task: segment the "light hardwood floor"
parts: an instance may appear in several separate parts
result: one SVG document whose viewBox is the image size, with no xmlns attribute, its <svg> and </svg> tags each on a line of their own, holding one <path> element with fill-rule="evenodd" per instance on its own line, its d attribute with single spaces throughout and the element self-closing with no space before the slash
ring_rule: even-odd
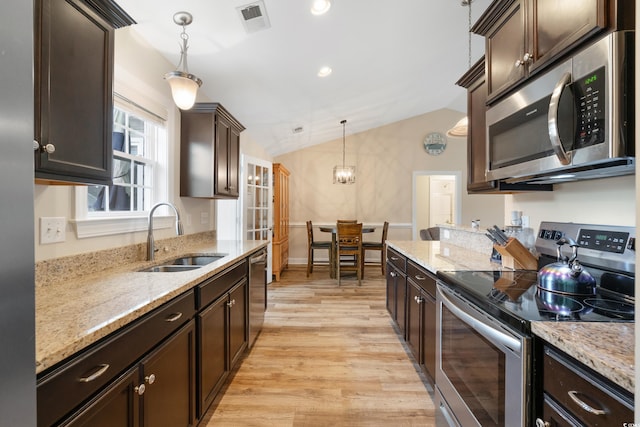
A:
<svg viewBox="0 0 640 427">
<path fill-rule="evenodd" d="M 434 405 L 421 373 L 409 357 L 393 328 L 385 306 L 385 282 L 378 268 L 368 268 L 362 285 L 358 287 L 355 278 L 343 278 L 341 288 L 330 278 L 327 268 L 315 268 L 311 278 L 305 278 L 305 269 L 293 267 L 283 273 L 280 282 L 268 286 L 268 305 L 264 327 L 251 351 L 244 359 L 220 399 L 216 400 L 199 426 L 434 426 Z"/>
</svg>

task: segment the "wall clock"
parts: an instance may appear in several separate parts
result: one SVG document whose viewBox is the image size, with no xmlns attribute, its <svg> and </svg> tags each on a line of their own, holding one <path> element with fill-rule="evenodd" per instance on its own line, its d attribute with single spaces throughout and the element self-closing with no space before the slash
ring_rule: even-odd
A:
<svg viewBox="0 0 640 427">
<path fill-rule="evenodd" d="M 423 142 L 424 148 L 427 153 L 431 155 L 437 155 L 441 154 L 445 150 L 447 143 L 446 137 L 444 134 L 437 132 L 431 132 L 427 134 Z"/>
</svg>

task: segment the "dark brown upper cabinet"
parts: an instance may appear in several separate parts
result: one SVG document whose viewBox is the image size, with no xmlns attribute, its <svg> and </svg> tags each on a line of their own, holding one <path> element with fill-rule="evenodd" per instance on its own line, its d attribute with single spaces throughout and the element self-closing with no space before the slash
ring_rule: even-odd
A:
<svg viewBox="0 0 640 427">
<path fill-rule="evenodd" d="M 35 176 L 37 182 L 60 182 L 110 185 L 112 177 L 112 133 L 114 38 L 114 28 L 136 23 L 113 2 L 108 0 L 35 0 L 35 81 L 34 85 L 35 101 L 35 136 L 34 140 Z"/>
<path fill-rule="evenodd" d="M 181 145 L 180 196 L 206 198 L 239 198 L 239 177 L 240 133 L 245 129 L 220 103 L 196 103 L 192 109 L 185 111 L 181 111 Z"/>
<path fill-rule="evenodd" d="M 633 29 L 636 3 L 632 0 L 571 0 L 555 1 L 533 0 L 494 0 L 472 28 L 472 32 L 484 36 L 486 41 L 487 102 L 492 103 L 527 79 L 581 46 L 583 42 L 599 34 L 612 30 Z"/>
</svg>

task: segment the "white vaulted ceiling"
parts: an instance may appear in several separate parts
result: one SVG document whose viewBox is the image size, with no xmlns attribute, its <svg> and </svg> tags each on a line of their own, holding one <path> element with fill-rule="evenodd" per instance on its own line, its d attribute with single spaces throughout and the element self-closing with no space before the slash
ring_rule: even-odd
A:
<svg viewBox="0 0 640 427">
<path fill-rule="evenodd" d="M 334 0 L 328 14 L 317 16 L 310 14 L 311 0 L 262 0 L 270 23 L 270 28 L 247 33 L 237 8 L 256 1 L 244 0 L 118 0 L 118 4 L 136 20 L 135 30 L 174 65 L 179 61 L 179 35 L 182 29 L 173 22 L 173 13 L 183 10 L 191 13 L 195 21 L 186 29 L 189 36 L 188 70 L 204 81 L 201 90 L 213 101 L 222 103 L 247 129 L 252 139 L 274 156 L 342 137 L 341 119 L 348 119 L 347 134 L 356 133 L 442 108 L 465 111 L 466 96 L 464 90 L 454 84 L 468 68 L 468 8 L 458 0 Z M 484 52 L 483 39 L 473 35 L 471 63 L 475 62 Z M 489 4 L 489 0 L 474 0 L 472 4 L 472 21 L 476 19 Z M 333 73 L 325 78 L 317 77 L 318 70 L 325 65 L 332 67 Z M 296 134 L 293 130 L 300 127 L 304 130 Z"/>
</svg>

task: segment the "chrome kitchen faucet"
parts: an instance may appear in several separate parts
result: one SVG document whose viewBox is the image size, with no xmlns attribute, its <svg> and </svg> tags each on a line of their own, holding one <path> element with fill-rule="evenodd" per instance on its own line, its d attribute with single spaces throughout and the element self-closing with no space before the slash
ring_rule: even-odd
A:
<svg viewBox="0 0 640 427">
<path fill-rule="evenodd" d="M 159 207 L 163 205 L 171 207 L 174 210 L 176 218 L 176 231 L 177 235 L 183 235 L 184 233 L 182 224 L 180 218 L 179 212 L 176 207 L 172 204 L 168 202 L 161 202 L 154 205 L 151 209 L 148 216 L 148 226 L 147 249 L 147 261 L 154 261 L 154 255 L 156 251 L 154 242 L 153 231 L 153 215 L 155 210 Z"/>
</svg>

